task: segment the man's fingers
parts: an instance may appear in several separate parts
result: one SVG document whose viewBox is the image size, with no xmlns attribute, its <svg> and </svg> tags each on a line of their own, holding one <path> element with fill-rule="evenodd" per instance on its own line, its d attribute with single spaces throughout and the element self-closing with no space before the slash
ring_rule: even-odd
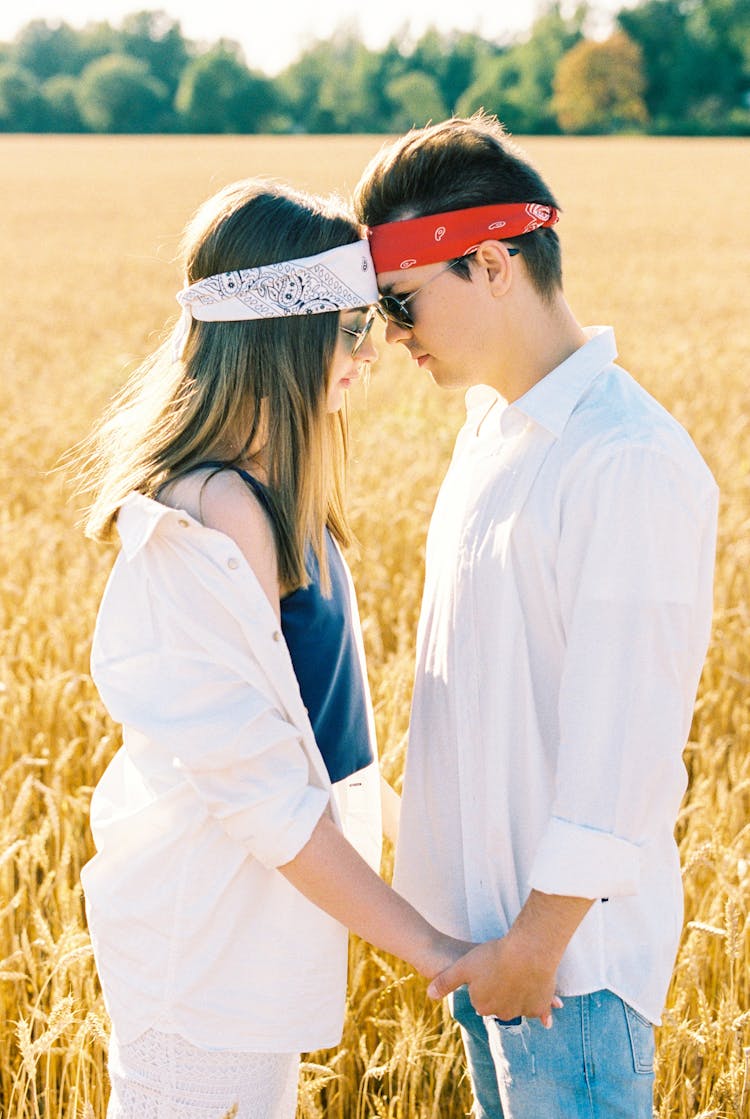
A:
<svg viewBox="0 0 750 1119">
<path fill-rule="evenodd" d="M 459 961 L 433 978 L 427 989 L 427 993 L 430 998 L 437 1000 L 442 999 L 460 986 L 465 982 L 461 961 Z"/>
<path fill-rule="evenodd" d="M 553 996 L 550 1010 L 540 1017 L 540 1020 L 543 1026 L 547 1029 L 551 1029 L 553 1025 L 553 1020 L 552 1009 L 563 1009 L 563 1001 L 557 996 Z"/>
</svg>

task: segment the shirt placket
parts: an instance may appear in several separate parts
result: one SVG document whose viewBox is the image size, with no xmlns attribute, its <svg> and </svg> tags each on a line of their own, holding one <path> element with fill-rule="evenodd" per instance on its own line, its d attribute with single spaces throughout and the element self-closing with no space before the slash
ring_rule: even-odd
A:
<svg viewBox="0 0 750 1119">
<path fill-rule="evenodd" d="M 488 618 L 482 608 L 485 565 L 478 562 L 491 533 L 493 552 L 498 561 L 497 577 L 502 579 L 504 569 L 508 582 L 506 594 L 517 594 L 512 567 L 500 566 L 502 552 L 510 548 L 513 528 L 554 440 L 554 436 L 529 422 L 521 421 L 500 443 L 496 452 L 478 461 L 473 478 L 475 499 L 468 507 L 459 545 L 458 581 L 463 584 L 456 621 L 461 628 L 462 666 L 457 688 L 463 696 L 464 723 L 457 747 L 467 914 L 473 936 L 484 936 L 488 928 L 497 926 L 496 907 L 491 887 L 495 854 L 487 849 L 485 821 L 487 811 L 502 810 L 502 792 L 495 798 L 490 787 L 498 777 L 492 771 L 490 755 L 484 740 L 486 732 L 482 715 L 482 683 L 488 659 L 497 660 L 501 650 L 498 645 L 514 638 L 504 632 L 499 620 Z M 502 746 L 503 728 L 497 728 Z"/>
</svg>

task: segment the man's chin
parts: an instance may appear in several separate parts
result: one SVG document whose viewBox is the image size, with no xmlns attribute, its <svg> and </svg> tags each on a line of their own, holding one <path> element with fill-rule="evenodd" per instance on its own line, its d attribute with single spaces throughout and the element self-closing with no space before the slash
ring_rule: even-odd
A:
<svg viewBox="0 0 750 1119">
<path fill-rule="evenodd" d="M 440 388 L 446 390 L 453 390 L 463 388 L 463 381 L 459 374 L 455 371 L 445 367 L 436 362 L 431 362 L 423 367 L 428 374 L 435 385 Z"/>
</svg>

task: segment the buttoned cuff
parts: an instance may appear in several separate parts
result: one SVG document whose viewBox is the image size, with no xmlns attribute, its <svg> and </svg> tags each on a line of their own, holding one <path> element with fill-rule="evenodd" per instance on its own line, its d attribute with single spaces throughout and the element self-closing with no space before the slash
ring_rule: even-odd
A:
<svg viewBox="0 0 750 1119">
<path fill-rule="evenodd" d="M 537 849 L 529 881 L 530 888 L 549 894 L 595 899 L 632 895 L 639 891 L 641 850 L 637 845 L 609 833 L 552 817 Z"/>
</svg>

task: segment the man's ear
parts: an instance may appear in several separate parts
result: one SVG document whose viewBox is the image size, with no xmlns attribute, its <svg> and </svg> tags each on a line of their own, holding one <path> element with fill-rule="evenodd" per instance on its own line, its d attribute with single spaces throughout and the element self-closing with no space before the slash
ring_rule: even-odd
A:
<svg viewBox="0 0 750 1119">
<path fill-rule="evenodd" d="M 511 285 L 513 273 L 512 259 L 504 242 L 493 240 L 488 240 L 481 243 L 474 255 L 474 260 L 479 267 L 485 270 L 493 295 L 500 297 L 505 294 Z"/>
</svg>

